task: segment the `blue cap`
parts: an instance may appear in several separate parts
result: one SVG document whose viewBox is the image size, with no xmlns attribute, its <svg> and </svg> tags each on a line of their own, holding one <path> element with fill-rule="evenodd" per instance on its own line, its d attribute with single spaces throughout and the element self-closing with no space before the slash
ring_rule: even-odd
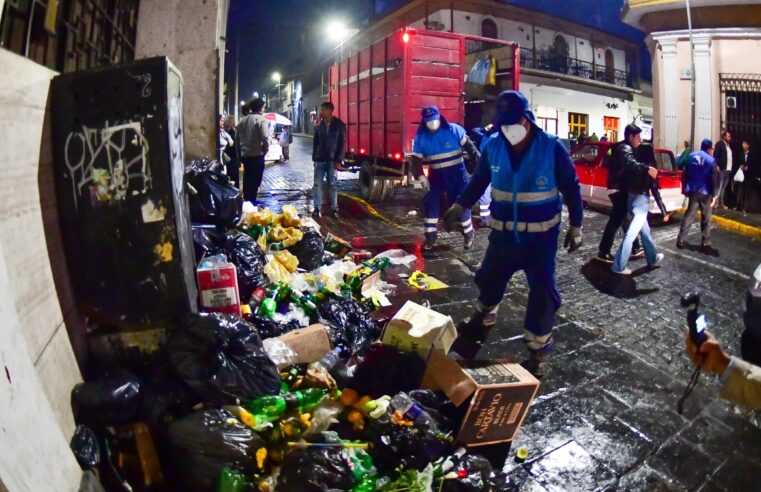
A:
<svg viewBox="0 0 761 492">
<path fill-rule="evenodd" d="M 702 140 L 701 145 L 701 150 L 704 151 L 708 149 L 713 148 L 713 142 L 709 139 L 707 138 Z"/>
<path fill-rule="evenodd" d="M 424 123 L 435 120 L 440 119 L 440 111 L 438 107 L 434 105 L 427 105 L 421 110 L 422 120 Z"/>
<path fill-rule="evenodd" d="M 508 90 L 501 93 L 497 101 L 497 112 L 494 122 L 495 126 L 510 125 L 517 124 L 521 119 L 524 116 L 533 121 L 536 119 L 530 109 L 530 105 L 527 99 L 521 92 L 513 90 Z"/>
</svg>

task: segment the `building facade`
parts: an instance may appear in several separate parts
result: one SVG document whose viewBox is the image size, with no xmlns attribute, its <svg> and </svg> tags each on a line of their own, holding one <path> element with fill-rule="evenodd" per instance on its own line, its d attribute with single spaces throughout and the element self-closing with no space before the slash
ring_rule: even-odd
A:
<svg viewBox="0 0 761 492">
<path fill-rule="evenodd" d="M 540 125 L 547 131 L 564 139 L 575 139 L 581 135 L 603 137 L 613 140 L 620 138 L 625 125 L 632 122 L 648 126 L 653 117 L 650 85 L 639 78 L 639 45 L 629 40 L 532 10 L 492 0 L 463 0 L 455 3 L 433 0 L 416 0 L 405 4 L 356 35 L 347 43 L 349 51 L 378 40 L 403 27 L 445 31 L 519 43 L 521 69 L 520 88 L 527 96 Z"/>
<path fill-rule="evenodd" d="M 695 139 L 697 143 L 704 138 L 718 139 L 723 128 L 734 132 L 735 155 L 739 155 L 740 141 L 746 139 L 757 149 L 761 148 L 761 70 L 757 60 L 761 59 L 761 0 L 751 0 L 732 2 L 717 0 L 691 0 L 693 33 L 695 77 Z M 685 3 L 680 1 L 628 0 L 621 17 L 627 23 L 645 31 L 652 58 L 655 140 L 658 146 L 674 150 L 682 149 L 683 141 L 691 139 L 691 50 Z"/>
</svg>

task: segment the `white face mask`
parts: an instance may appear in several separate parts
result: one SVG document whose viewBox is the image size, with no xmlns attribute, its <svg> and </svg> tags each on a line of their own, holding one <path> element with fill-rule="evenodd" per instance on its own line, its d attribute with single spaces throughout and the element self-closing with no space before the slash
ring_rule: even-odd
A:
<svg viewBox="0 0 761 492">
<path fill-rule="evenodd" d="M 441 124 L 440 119 L 437 119 L 426 122 L 426 125 L 429 130 L 434 131 L 438 130 Z"/>
<path fill-rule="evenodd" d="M 528 131 L 524 125 L 519 123 L 520 124 L 506 125 L 502 125 L 501 128 L 502 133 L 511 145 L 516 145 L 523 141 L 526 138 Z"/>
</svg>

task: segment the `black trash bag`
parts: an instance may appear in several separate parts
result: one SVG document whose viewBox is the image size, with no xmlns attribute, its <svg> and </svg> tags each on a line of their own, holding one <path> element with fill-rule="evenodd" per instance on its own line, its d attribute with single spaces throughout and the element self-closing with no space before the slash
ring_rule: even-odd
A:
<svg viewBox="0 0 761 492">
<path fill-rule="evenodd" d="M 259 396 L 278 394 L 280 387 L 280 377 L 276 366 L 269 358 L 263 348 L 261 340 L 253 326 L 241 319 L 234 316 L 212 313 L 191 316 L 184 327 L 175 331 L 167 344 L 167 353 L 177 375 L 203 398 L 205 402 L 219 404 L 231 404 L 240 401 L 246 403 Z"/>
<path fill-rule="evenodd" d="M 389 473 L 401 466 L 405 468 L 412 468 L 422 471 L 428 464 L 452 453 L 453 449 L 452 439 L 439 432 L 427 428 L 400 426 L 389 421 L 384 423 L 373 419 L 365 419 L 365 426 L 358 439 L 372 443 L 368 451 L 373 460 L 374 464 L 381 474 Z"/>
<path fill-rule="evenodd" d="M 350 355 L 367 347 L 377 340 L 380 335 L 381 328 L 370 315 L 370 307 L 354 300 L 332 295 L 329 299 L 318 305 L 317 320 L 326 327 L 333 346 L 342 348 L 342 354 Z"/>
<path fill-rule="evenodd" d="M 177 470 L 181 473 L 187 489 L 215 491 L 222 468 L 234 468 L 249 476 L 259 471 L 257 467 L 256 451 L 267 446 L 265 442 L 255 431 L 239 422 L 228 410 L 209 409 L 196 412 L 171 424 L 169 428 L 169 437 Z"/>
<path fill-rule="evenodd" d="M 254 326 L 262 339 L 277 337 L 289 332 L 303 327 L 301 323 L 297 320 L 292 320 L 287 323 L 281 323 L 269 318 L 254 315 L 250 321 Z"/>
<path fill-rule="evenodd" d="M 453 416 L 458 414 L 458 410 L 443 392 L 439 392 L 428 389 L 416 389 L 408 392 L 408 395 L 428 413 L 436 423 L 438 430 L 444 433 L 457 431 L 454 427 L 453 421 L 459 421 L 453 419 Z"/>
<path fill-rule="evenodd" d="M 243 198 L 239 189 L 230 184 L 229 177 L 223 172 L 224 166 L 218 162 L 205 160 L 193 161 L 185 168 L 185 176 L 186 188 L 188 192 L 191 220 L 195 222 L 214 225 L 221 228 L 229 228 L 234 227 L 241 221 Z"/>
<path fill-rule="evenodd" d="M 456 465 L 455 471 L 463 470 L 465 476 L 451 479 L 444 480 L 441 489 L 442 492 L 503 492 L 513 490 L 518 491 L 517 484 L 511 482 L 507 476 L 501 471 L 495 471 L 489 461 L 482 456 L 470 454 L 465 454 Z"/>
<path fill-rule="evenodd" d="M 77 425 L 73 436 L 70 443 L 70 447 L 78 462 L 83 470 L 92 469 L 98 467 L 100 463 L 100 447 L 96 435 L 90 428 L 83 425 Z"/>
<path fill-rule="evenodd" d="M 265 286 L 268 282 L 264 273 L 264 268 L 267 262 L 266 257 L 257 243 L 249 236 L 239 231 L 228 236 L 224 242 L 223 249 L 229 261 L 236 266 L 240 299 L 244 303 L 248 303 L 254 290 L 260 286 Z"/>
<path fill-rule="evenodd" d="M 199 403 L 199 397 L 190 394 L 190 390 L 171 372 L 161 372 L 143 385 L 143 395 L 140 410 L 140 420 L 146 422 L 152 431 L 165 432 L 168 425 L 172 422 L 190 414 L 194 405 Z"/>
<path fill-rule="evenodd" d="M 141 382 L 133 375 L 124 370 L 119 373 L 96 380 L 78 384 L 72 389 L 71 402 L 73 412 L 76 422 L 88 425 L 116 425 L 132 423 L 138 420 L 138 411 L 140 406 L 141 392 Z"/>
<path fill-rule="evenodd" d="M 324 242 L 323 238 L 318 232 L 313 229 L 309 229 L 304 232 L 303 237 L 300 241 L 288 249 L 299 261 L 299 267 L 309 271 L 315 270 L 321 266 L 324 252 Z"/>
<path fill-rule="evenodd" d="M 385 395 L 394 395 L 402 391 L 407 392 L 419 388 L 425 368 L 425 363 L 415 354 L 401 351 L 396 348 L 378 343 L 374 343 L 345 361 L 340 361 L 331 373 L 340 388 L 351 388 L 355 390 L 361 395 L 368 395 L 375 399 Z"/>
<path fill-rule="evenodd" d="M 222 251 L 222 247 L 225 241 L 225 235 L 216 228 L 211 226 L 197 224 L 192 226 L 192 231 L 196 264 L 200 263 L 202 258 L 215 255 Z"/>
<path fill-rule="evenodd" d="M 351 490 L 355 483 L 355 479 L 347 457 L 341 448 L 314 448 L 306 447 L 295 449 L 286 454 L 278 477 L 277 490 L 292 492 L 319 492 L 329 490 Z M 323 434 L 318 434 L 305 438 L 310 442 L 336 442 L 333 437 Z"/>
</svg>

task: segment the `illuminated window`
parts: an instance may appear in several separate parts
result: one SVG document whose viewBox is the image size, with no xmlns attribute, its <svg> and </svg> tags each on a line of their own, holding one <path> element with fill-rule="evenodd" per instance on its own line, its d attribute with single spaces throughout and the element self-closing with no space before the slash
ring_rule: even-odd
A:
<svg viewBox="0 0 761 492">
<path fill-rule="evenodd" d="M 589 117 L 587 114 L 575 113 L 569 113 L 569 118 L 568 122 L 569 126 L 569 133 L 573 135 L 574 138 L 577 138 L 583 135 L 588 137 L 588 123 Z"/>
<path fill-rule="evenodd" d="M 618 140 L 619 122 L 619 118 L 614 117 L 610 117 L 604 116 L 604 132 L 607 137 L 609 141 L 614 142 Z"/>
</svg>

